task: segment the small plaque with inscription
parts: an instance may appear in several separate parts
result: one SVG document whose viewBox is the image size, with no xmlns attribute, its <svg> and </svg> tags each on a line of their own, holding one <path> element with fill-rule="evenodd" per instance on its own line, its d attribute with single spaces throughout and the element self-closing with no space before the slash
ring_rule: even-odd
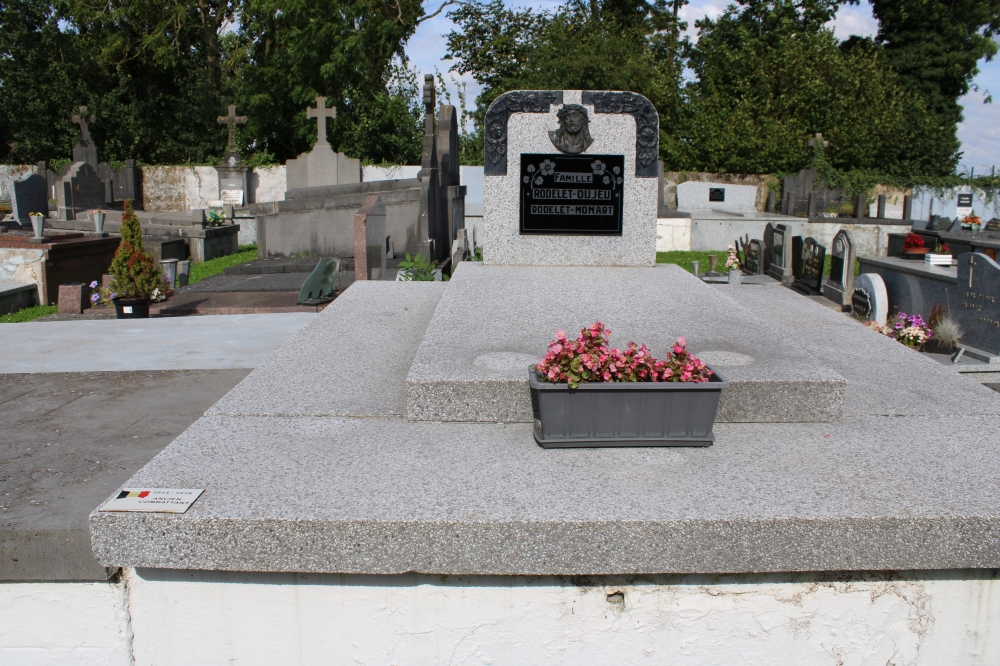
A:
<svg viewBox="0 0 1000 666">
<path fill-rule="evenodd" d="M 521 154 L 520 234 L 552 234 L 622 236 L 622 219 L 624 155 Z"/>
<path fill-rule="evenodd" d="M 852 295 L 852 313 L 853 317 L 861 321 L 868 321 L 871 316 L 872 308 L 871 297 L 865 289 L 859 288 L 855 288 Z"/>
<path fill-rule="evenodd" d="M 709 202 L 725 202 L 725 188 L 709 188 Z"/>
</svg>

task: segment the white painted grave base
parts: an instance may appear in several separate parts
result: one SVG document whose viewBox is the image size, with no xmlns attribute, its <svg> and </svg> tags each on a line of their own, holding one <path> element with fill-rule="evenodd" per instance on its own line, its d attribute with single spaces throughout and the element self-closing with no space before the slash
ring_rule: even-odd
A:
<svg viewBox="0 0 1000 666">
<path fill-rule="evenodd" d="M 585 581 L 554 578 L 254 574 L 157 570 L 126 570 L 122 584 L 28 583 L 0 585 L 0 664 L 127 664 L 129 651 L 137 664 L 530 664 L 715 664 L 764 663 L 773 665 L 838 664 L 851 665 L 1000 663 L 1000 633 L 990 630 L 1000 619 L 1000 593 L 986 572 L 925 572 L 893 579 L 858 576 L 827 583 L 807 574 L 714 577 L 702 576 L 648 577 L 628 584 L 625 578 Z"/>
</svg>

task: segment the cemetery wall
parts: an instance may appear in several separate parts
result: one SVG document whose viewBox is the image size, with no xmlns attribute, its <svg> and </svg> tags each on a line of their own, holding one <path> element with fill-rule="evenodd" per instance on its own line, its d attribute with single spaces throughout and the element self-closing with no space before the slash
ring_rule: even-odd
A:
<svg viewBox="0 0 1000 666">
<path fill-rule="evenodd" d="M 147 212 L 180 211 L 209 207 L 209 202 L 220 199 L 218 173 L 213 166 L 142 166 L 144 207 Z M 285 166 L 274 166 L 256 169 L 252 172 L 249 185 L 254 194 L 252 200 L 259 203 L 284 200 L 285 188 Z"/>
<path fill-rule="evenodd" d="M 6 201 L 10 201 L 12 195 L 6 189 L 5 182 L 8 178 L 12 179 L 16 179 L 27 173 L 37 173 L 37 167 L 30 165 L 14 165 L 0 164 L 0 200 Z"/>
<path fill-rule="evenodd" d="M 244 664 L 397 663 L 454 663 L 671 663 L 676 665 L 714 663 L 766 663 L 778 666 L 814 663 L 931 664 L 1000 662 L 1000 635 L 990 630 L 1000 615 L 1000 596 L 995 577 L 977 570 L 867 574 L 769 574 L 722 576 L 673 576 L 566 578 L 323 575 L 286 573 L 259 574 L 182 570 L 126 570 L 123 583 L 24 583 L 0 585 L 0 617 L 9 618 L 0 629 L 0 663 L 26 663 L 45 654 L 45 663 L 71 658 L 74 664 L 235 663 Z"/>
</svg>

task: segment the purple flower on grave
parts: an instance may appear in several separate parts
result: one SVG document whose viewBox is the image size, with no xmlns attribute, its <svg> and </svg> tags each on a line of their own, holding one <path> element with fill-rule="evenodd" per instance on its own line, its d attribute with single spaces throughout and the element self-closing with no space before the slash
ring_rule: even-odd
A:
<svg viewBox="0 0 1000 666">
<path fill-rule="evenodd" d="M 112 292 L 111 297 L 113 299 L 117 297 L 117 293 L 116 292 Z"/>
<path fill-rule="evenodd" d="M 99 283 L 95 280 L 96 281 L 92 281 L 89 286 L 90 286 L 91 289 L 97 288 L 98 284 Z"/>
<path fill-rule="evenodd" d="M 95 293 L 91 295 L 90 299 L 93 304 L 95 304 L 99 301 L 99 297 L 100 298 L 98 294 Z"/>
</svg>

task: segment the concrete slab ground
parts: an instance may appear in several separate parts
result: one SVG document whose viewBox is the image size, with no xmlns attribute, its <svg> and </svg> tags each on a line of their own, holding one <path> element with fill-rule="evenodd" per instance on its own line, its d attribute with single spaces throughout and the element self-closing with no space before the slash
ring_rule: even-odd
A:
<svg viewBox="0 0 1000 666">
<path fill-rule="evenodd" d="M 96 320 L 16 323 L 3 325 L 4 342 L 0 354 L 0 369 L 7 373 L 75 372 L 241 368 L 255 368 L 295 333 L 312 321 L 316 313 L 288 313 L 121 320 Z"/>
<path fill-rule="evenodd" d="M 91 510 L 204 413 L 207 408 L 249 373 L 248 369 L 190 370 L 24 374 L 0 374 L 0 580 L 104 580 L 107 576 L 92 554 L 87 516 Z"/>
</svg>

